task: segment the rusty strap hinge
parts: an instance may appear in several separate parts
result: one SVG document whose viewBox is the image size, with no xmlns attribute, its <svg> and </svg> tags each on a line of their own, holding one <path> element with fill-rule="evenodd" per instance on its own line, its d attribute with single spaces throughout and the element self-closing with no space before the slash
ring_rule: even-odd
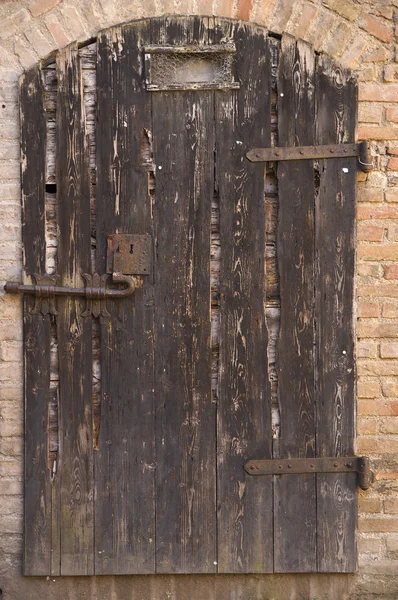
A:
<svg viewBox="0 0 398 600">
<path fill-rule="evenodd" d="M 246 153 L 246 157 L 252 162 L 263 162 L 282 161 L 312 159 L 329 159 L 338 158 L 357 157 L 360 169 L 365 172 L 369 172 L 373 169 L 373 165 L 368 142 L 364 141 L 360 143 L 356 143 L 333 145 L 329 145 L 286 147 L 260 148 L 255 148 Z"/>
<path fill-rule="evenodd" d="M 75 288 L 67 286 L 58 286 L 59 275 L 41 274 L 34 274 L 35 284 L 29 285 L 13 282 L 7 282 L 4 287 L 5 292 L 11 294 L 31 294 L 35 296 L 35 305 L 30 314 L 57 315 L 58 313 L 55 307 L 55 296 L 82 296 L 87 298 L 87 304 L 82 316 L 107 317 L 111 316 L 106 308 L 106 299 L 124 298 L 133 294 L 136 289 L 142 286 L 142 279 L 133 275 L 150 275 L 151 239 L 149 235 L 127 234 L 113 234 L 108 237 L 107 266 L 108 273 L 101 275 L 97 273 L 91 274 L 83 273 L 82 277 L 85 283 L 85 287 Z M 110 276 L 113 284 L 125 284 L 124 288 L 113 289 L 106 286 Z"/>
<path fill-rule="evenodd" d="M 323 473 L 358 473 L 358 486 L 364 490 L 368 489 L 372 482 L 374 477 L 370 467 L 369 458 L 365 456 L 352 456 L 352 457 L 320 458 L 303 458 L 251 460 L 246 463 L 244 467 L 247 473 L 251 475 L 271 475 L 294 474 Z"/>
</svg>

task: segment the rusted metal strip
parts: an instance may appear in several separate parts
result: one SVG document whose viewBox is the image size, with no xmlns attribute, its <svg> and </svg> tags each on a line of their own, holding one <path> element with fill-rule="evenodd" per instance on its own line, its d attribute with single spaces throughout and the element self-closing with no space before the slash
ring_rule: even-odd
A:
<svg viewBox="0 0 398 600">
<path fill-rule="evenodd" d="M 370 153 L 368 141 L 346 144 L 287 147 L 259 148 L 255 148 L 249 151 L 246 155 L 251 162 L 267 162 L 297 160 L 320 159 L 348 157 L 358 157 L 359 167 L 362 171 L 367 172 L 371 171 L 373 167 L 372 159 Z"/>
<path fill-rule="evenodd" d="M 358 472 L 358 486 L 365 490 L 368 489 L 373 479 L 373 474 L 370 468 L 369 458 L 365 456 L 350 456 L 352 457 L 320 458 L 313 458 L 307 459 L 301 458 L 261 460 L 252 460 L 247 462 L 244 467 L 247 473 L 251 475 L 271 475 L 294 474 L 321 473 L 341 473 Z"/>
</svg>

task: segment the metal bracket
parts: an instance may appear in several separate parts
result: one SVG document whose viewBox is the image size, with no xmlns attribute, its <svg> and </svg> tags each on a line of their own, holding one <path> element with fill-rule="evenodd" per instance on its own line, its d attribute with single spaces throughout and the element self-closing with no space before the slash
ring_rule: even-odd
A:
<svg viewBox="0 0 398 600">
<path fill-rule="evenodd" d="M 271 475 L 294 474 L 323 473 L 358 473 L 358 486 L 364 490 L 368 489 L 373 480 L 374 476 L 370 468 L 369 458 L 365 456 L 350 456 L 352 457 L 320 458 L 306 458 L 278 459 L 250 460 L 244 466 L 246 472 L 251 475 Z"/>
<path fill-rule="evenodd" d="M 129 234 L 113 234 L 108 236 L 107 253 L 107 273 L 118 272 L 127 275 L 149 275 L 151 270 L 151 238 L 149 235 Z"/>
<path fill-rule="evenodd" d="M 81 316 L 87 316 L 92 315 L 97 318 L 100 314 L 104 317 L 110 317 L 105 305 L 105 299 L 110 298 L 115 299 L 129 296 L 134 293 L 135 289 L 142 286 L 142 281 L 137 278 L 118 273 L 113 273 L 112 278 L 112 283 L 125 283 L 127 287 L 120 289 L 112 289 L 106 288 L 106 282 L 109 277 L 107 274 L 100 276 L 96 273 L 92 275 L 84 274 L 82 276 L 85 280 L 85 288 L 75 288 L 64 286 L 57 286 L 53 284 L 59 279 L 59 275 L 55 275 L 51 276 L 47 275 L 41 276 L 35 275 L 36 285 L 28 285 L 12 282 L 7 282 L 4 287 L 5 292 L 11 294 L 25 293 L 34 295 L 36 298 L 35 306 L 31 314 L 36 314 L 40 312 L 44 315 L 49 313 L 54 315 L 58 314 L 55 309 L 54 300 L 56 295 L 67 296 L 83 296 L 87 298 L 87 307 Z M 47 284 L 49 280 L 52 284 Z"/>
<path fill-rule="evenodd" d="M 367 173 L 373 169 L 373 164 L 368 141 L 364 141 L 359 143 L 332 145 L 285 147 L 261 148 L 255 148 L 249 151 L 245 156 L 252 162 L 267 162 L 280 161 L 341 158 L 354 157 L 358 157 L 359 169 Z"/>
</svg>

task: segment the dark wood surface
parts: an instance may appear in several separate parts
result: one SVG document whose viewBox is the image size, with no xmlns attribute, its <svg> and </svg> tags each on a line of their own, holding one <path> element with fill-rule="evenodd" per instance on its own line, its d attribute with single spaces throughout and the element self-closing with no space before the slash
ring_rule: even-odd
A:
<svg viewBox="0 0 398 600">
<path fill-rule="evenodd" d="M 57 331 L 59 358 L 59 426 L 60 448 L 60 485 L 61 575 L 90 575 L 94 574 L 93 463 L 92 419 L 92 328 L 91 317 L 82 317 L 85 307 L 85 300 L 72 295 L 58 299 Z M 88 166 L 88 148 L 85 130 L 81 70 L 77 44 L 73 43 L 57 55 L 58 96 L 57 101 L 57 162 L 56 169 L 58 228 L 59 233 L 58 264 L 61 286 L 84 287 L 82 273 L 89 273 L 91 269 L 90 250 L 90 204 Z"/>
<path fill-rule="evenodd" d="M 95 515 L 95 557 L 97 574 L 151 573 L 155 568 L 155 476 L 154 437 L 153 322 L 154 317 L 153 278 L 153 274 L 142 278 L 141 284 L 132 297 L 106 302 L 111 319 L 101 319 L 101 416 L 98 449 L 95 453 L 96 506 Z M 151 98 L 143 90 L 143 66 L 141 46 L 150 43 L 150 29 L 148 20 L 125 27 L 116 27 L 100 35 L 98 45 L 97 87 L 98 91 L 97 136 L 97 193 L 96 206 L 97 272 L 106 272 L 106 247 L 108 235 L 114 233 L 152 234 L 151 201 L 148 191 L 148 175 L 141 152 L 145 131 L 151 131 Z"/>
<path fill-rule="evenodd" d="M 252 572 L 271 572 L 273 567 L 272 512 L 272 480 L 252 478 L 244 472 L 244 463 L 255 456 L 271 457 L 272 440 L 271 429 L 271 406 L 267 364 L 267 333 L 264 298 L 265 282 L 265 237 L 264 170 L 261 165 L 254 166 L 244 157 L 248 147 L 270 145 L 270 80 L 268 42 L 265 30 L 248 24 L 215 20 L 214 29 L 215 42 L 230 40 L 235 42 L 237 50 L 236 79 L 242 84 L 239 91 L 215 92 L 216 152 L 216 171 L 220 208 L 220 238 L 221 254 L 220 277 L 221 309 L 219 386 L 217 440 L 218 571 L 223 573 Z"/>
<path fill-rule="evenodd" d="M 277 248 L 280 279 L 281 313 L 280 333 L 277 350 L 278 387 L 281 425 L 280 430 L 279 450 L 281 458 L 315 456 L 314 359 L 314 168 L 312 159 L 290 162 L 279 162 L 277 169 L 279 192 L 279 214 Z M 274 567 L 276 572 L 307 572 L 316 571 L 316 498 L 315 475 L 284 475 L 275 477 L 274 515 Z M 315 107 L 314 84 L 315 55 L 311 46 L 286 35 L 282 39 L 282 46 L 278 74 L 278 146 L 311 145 L 315 142 Z"/>
<path fill-rule="evenodd" d="M 31 315 L 35 303 L 33 297 L 24 296 L 24 376 L 25 398 L 25 469 L 24 558 L 24 575 L 34 575 L 59 574 L 59 566 L 52 562 L 51 534 L 52 522 L 52 493 L 51 472 L 48 465 L 47 430 L 50 376 L 50 316 L 41 314 Z M 26 285 L 34 283 L 34 273 L 45 273 L 46 244 L 45 237 L 45 118 L 43 106 L 44 92 L 42 72 L 38 66 L 22 75 L 20 82 L 22 185 L 22 231 L 24 252 L 23 281 Z"/>
<path fill-rule="evenodd" d="M 353 452 L 354 424 L 355 381 L 353 312 L 355 244 L 356 185 L 357 171 L 356 158 L 320 161 L 320 182 L 316 208 L 316 247 L 317 261 L 316 284 L 316 320 L 318 325 L 316 335 L 317 357 L 317 440 L 316 444 L 317 456 L 323 457 L 348 456 Z M 317 531 L 318 571 L 323 572 L 350 572 L 356 569 L 355 531 L 357 515 L 356 500 L 356 475 L 317 475 Z M 322 144 L 354 142 L 357 116 L 357 84 L 352 74 L 336 65 L 324 54 L 319 59 L 316 76 L 316 101 L 317 105 L 316 142 Z"/>
<path fill-rule="evenodd" d="M 356 475 L 317 474 L 252 477 L 243 470 L 248 459 L 345 456 L 353 453 L 354 426 L 353 285 L 356 159 L 282 161 L 277 167 L 279 207 L 265 208 L 264 168 L 245 159 L 248 149 L 271 146 L 271 98 L 277 94 L 279 147 L 354 142 L 357 88 L 352 76 L 303 42 L 283 35 L 276 89 L 272 89 L 270 43 L 264 28 L 223 18 L 165 17 L 115 27 L 99 34 L 97 62 L 96 195 L 90 210 L 89 155 L 80 60 L 76 43 L 61 51 L 57 56 L 56 161 L 59 284 L 83 287 L 82 273 L 105 273 L 107 235 L 117 233 L 149 234 L 153 241 L 151 274 L 137 279 L 138 287 L 131 298 L 106 302 L 111 318 L 100 318 L 100 398 L 92 388 L 92 317 L 82 317 L 86 302 L 73 296 L 57 299 L 58 317 L 32 315 L 33 299 L 24 299 L 24 337 L 26 417 L 25 481 L 25 575 L 59 575 L 183 573 L 349 572 L 355 570 Z M 21 78 L 24 284 L 46 271 L 45 193 L 46 143 L 42 74 L 35 68 Z M 236 43 L 235 80 L 242 84 L 239 90 L 146 92 L 142 49 L 149 44 L 203 44 L 228 42 Z M 210 268 L 212 204 L 218 203 L 220 236 L 220 347 L 217 394 L 212 395 L 212 348 Z M 271 396 L 268 362 L 273 350 L 268 339 L 265 298 L 272 298 L 273 318 L 278 310 L 279 270 L 281 315 L 277 357 L 280 439 L 272 439 Z M 48 430 L 57 426 L 50 389 L 50 343 L 56 332 L 59 352 L 59 448 L 53 477 Z M 95 270 L 90 258 L 91 242 L 96 242 Z M 272 257 L 277 222 L 277 261 Z"/>
<path fill-rule="evenodd" d="M 156 510 L 156 569 L 158 573 L 211 573 L 217 571 L 216 528 L 216 434 L 215 425 L 216 407 L 212 400 L 211 388 L 210 301 L 210 237 L 211 203 L 214 190 L 214 99 L 212 91 L 160 92 L 152 95 L 153 108 L 154 158 L 156 169 L 156 187 L 154 209 L 155 235 L 155 315 L 156 462 L 157 466 Z M 152 23 L 152 43 L 174 43 L 178 44 L 207 43 L 207 19 L 192 18 L 182 19 L 166 18 Z"/>
</svg>

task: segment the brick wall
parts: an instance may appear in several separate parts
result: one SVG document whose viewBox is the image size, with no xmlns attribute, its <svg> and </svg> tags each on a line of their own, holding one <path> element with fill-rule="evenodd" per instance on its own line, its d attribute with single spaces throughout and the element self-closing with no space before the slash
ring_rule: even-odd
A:
<svg viewBox="0 0 398 600">
<path fill-rule="evenodd" d="M 21 272 L 20 205 L 17 79 L 21 72 L 52 51 L 75 39 L 83 40 L 96 35 L 99 29 L 128 20 L 167 13 L 214 14 L 253 20 L 276 32 L 287 31 L 312 43 L 317 50 L 328 52 L 345 65 L 356 69 L 360 78 L 359 139 L 371 139 L 377 169 L 367 175 L 359 174 L 357 293 L 358 421 L 357 452 L 370 455 L 377 472 L 376 481 L 370 491 L 359 493 L 359 572 L 352 576 L 220 577 L 216 579 L 206 577 L 110 578 L 47 580 L 43 579 L 27 580 L 21 577 L 23 408 L 22 389 L 21 307 L 18 299 L 0 294 L 0 581 L 4 600 L 25 600 L 45 597 L 113 599 L 225 600 L 229 599 L 256 600 L 274 597 L 290 599 L 398 598 L 398 205 L 398 0 L 81 0 L 1 0 L 0 5 L 0 255 L 0 280 L 19 279 Z"/>
</svg>

